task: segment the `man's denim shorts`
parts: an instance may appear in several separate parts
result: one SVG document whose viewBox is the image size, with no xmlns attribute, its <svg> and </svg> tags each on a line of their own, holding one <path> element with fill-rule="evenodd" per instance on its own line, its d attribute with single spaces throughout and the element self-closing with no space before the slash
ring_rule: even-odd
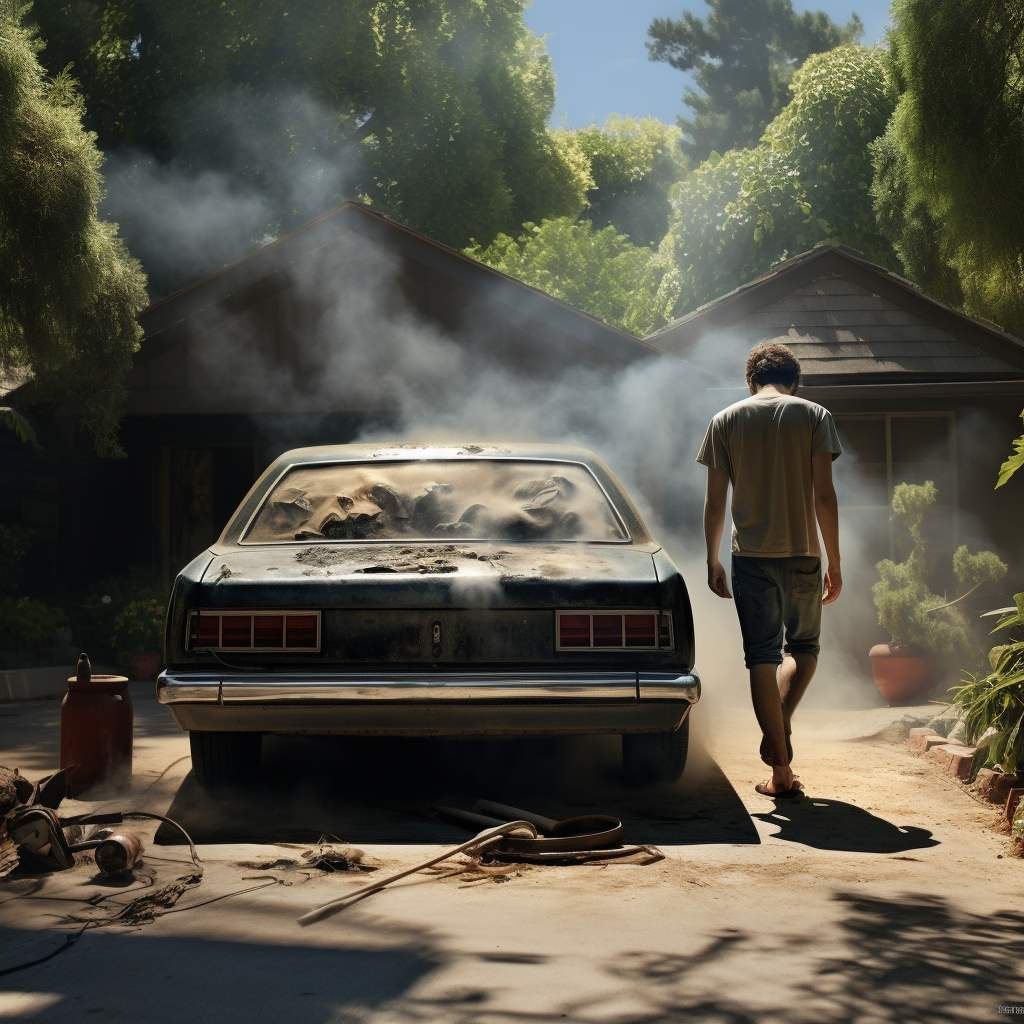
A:
<svg viewBox="0 0 1024 1024">
<path fill-rule="evenodd" d="M 783 663 L 783 653 L 818 655 L 822 600 L 821 559 L 814 557 L 794 557 L 766 558 L 732 555 L 732 587 L 742 635 L 746 666 Z"/>
</svg>

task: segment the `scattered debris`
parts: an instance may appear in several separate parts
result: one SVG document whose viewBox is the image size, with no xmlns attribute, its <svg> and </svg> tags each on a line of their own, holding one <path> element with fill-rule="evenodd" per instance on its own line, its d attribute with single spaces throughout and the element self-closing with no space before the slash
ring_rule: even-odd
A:
<svg viewBox="0 0 1024 1024">
<path fill-rule="evenodd" d="M 376 865 L 363 863 L 364 851 L 350 847 L 338 847 L 329 844 L 318 846 L 316 850 L 305 851 L 301 855 L 308 865 L 327 872 L 368 871 L 379 870 Z"/>
</svg>

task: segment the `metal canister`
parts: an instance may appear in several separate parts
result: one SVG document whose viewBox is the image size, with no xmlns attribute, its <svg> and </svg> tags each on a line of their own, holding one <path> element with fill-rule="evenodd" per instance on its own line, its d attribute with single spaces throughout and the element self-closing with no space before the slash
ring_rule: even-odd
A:
<svg viewBox="0 0 1024 1024">
<path fill-rule="evenodd" d="M 129 831 L 117 831 L 110 829 L 103 829 L 91 838 L 103 840 L 95 847 L 94 858 L 98 869 L 105 874 L 117 874 L 131 870 L 140 863 L 144 849 L 142 841 L 136 834 Z"/>
<path fill-rule="evenodd" d="M 72 767 L 67 776 L 67 797 L 79 798 L 92 787 L 99 785 L 116 790 L 128 789 L 132 775 L 133 719 L 133 703 L 127 687 L 128 680 L 125 676 L 92 674 L 87 655 L 83 655 L 79 661 L 78 673 L 68 680 L 68 692 L 64 698 L 61 710 L 60 767 Z"/>
</svg>

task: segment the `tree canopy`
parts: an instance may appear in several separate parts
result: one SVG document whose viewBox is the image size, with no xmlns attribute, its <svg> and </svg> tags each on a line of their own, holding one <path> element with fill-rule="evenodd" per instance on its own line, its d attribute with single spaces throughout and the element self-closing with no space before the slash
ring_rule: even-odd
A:
<svg viewBox="0 0 1024 1024">
<path fill-rule="evenodd" d="M 894 251 L 876 225 L 870 192 L 873 170 L 869 145 L 883 133 L 893 107 L 883 52 L 849 44 L 811 57 L 793 78 L 793 99 L 766 129 L 761 144 L 754 148 L 713 155 L 672 190 L 673 215 L 658 257 L 666 267 L 657 302 L 661 316 L 681 315 L 757 276 L 781 260 L 824 242 L 852 246 L 879 263 L 899 268 Z"/>
<path fill-rule="evenodd" d="M 686 10 L 680 19 L 654 18 L 648 31 L 652 41 L 647 44 L 651 61 L 663 61 L 684 72 L 693 71 L 697 89 L 686 88 L 682 101 L 693 110 L 692 119 L 679 118 L 679 125 L 687 137 L 684 149 L 695 163 L 707 159 L 712 153 L 755 146 L 768 124 L 789 101 L 788 86 L 796 69 L 810 56 L 859 39 L 864 27 L 855 13 L 844 27 L 836 24 L 824 11 L 795 13 L 790 0 L 706 0 L 712 12 L 705 20 Z"/>
<path fill-rule="evenodd" d="M 687 174 L 688 164 L 681 147 L 682 137 L 678 128 L 666 125 L 653 118 L 634 119 L 611 116 L 603 126 L 592 125 L 575 131 L 576 142 L 589 163 L 594 186 L 585 193 L 588 206 L 581 215 L 598 228 L 612 226 L 637 245 L 657 246 L 665 234 L 671 209 L 668 197 L 670 188 Z"/>
<path fill-rule="evenodd" d="M 641 336 L 655 327 L 656 315 L 653 301 L 660 277 L 653 252 L 647 247 L 634 245 L 611 225 L 599 229 L 587 221 L 576 222 L 571 217 L 544 221 L 541 225 L 524 224 L 524 233 L 515 238 L 502 234 L 487 248 L 469 247 L 466 254 L 630 333 Z"/>
<path fill-rule="evenodd" d="M 899 100 L 885 140 L 876 147 L 878 209 L 912 278 L 932 293 L 964 307 L 970 313 L 994 320 L 1016 334 L 1024 333 L 1024 115 L 1024 7 L 1015 0 L 896 0 L 893 6 L 894 27 L 890 34 L 890 65 Z"/>
<path fill-rule="evenodd" d="M 591 183 L 587 161 L 570 133 L 554 133 L 546 127 L 554 104 L 554 76 L 544 46 L 522 23 L 525 0 L 400 0 L 302 0 L 286 5 L 250 0 L 212 5 L 195 0 L 36 0 L 34 12 L 47 43 L 44 58 L 52 69 L 73 63 L 87 102 L 88 120 L 105 151 L 124 148 L 195 174 L 216 169 L 268 198 L 272 223 L 253 223 L 252 238 L 288 230 L 336 203 L 341 194 L 358 195 L 399 220 L 446 244 L 462 248 L 472 239 L 488 243 L 500 231 L 515 232 L 524 221 L 579 214 Z"/>
<path fill-rule="evenodd" d="M 101 161 L 94 136 L 82 129 L 82 102 L 67 73 L 47 80 L 37 58 L 39 40 L 24 23 L 26 6 L 13 0 L 0 0 L 0 180 L 5 184 L 0 194 L 0 376 L 32 378 L 26 387 L 39 399 L 63 399 L 78 407 L 100 453 L 118 452 L 115 430 L 126 375 L 141 332 L 134 315 L 146 304 L 145 277 L 119 240 L 116 225 L 99 220 L 96 209 L 102 192 Z"/>
</svg>

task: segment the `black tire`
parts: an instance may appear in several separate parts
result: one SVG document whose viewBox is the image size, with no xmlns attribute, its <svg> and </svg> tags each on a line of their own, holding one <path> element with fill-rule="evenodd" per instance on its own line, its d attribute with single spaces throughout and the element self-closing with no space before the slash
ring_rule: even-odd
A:
<svg viewBox="0 0 1024 1024">
<path fill-rule="evenodd" d="M 260 768 L 262 735 L 257 733 L 189 731 L 193 769 L 196 779 L 202 787 L 208 789 L 227 784 L 251 784 L 257 780 Z"/>
<path fill-rule="evenodd" d="M 678 780 L 683 773 L 687 761 L 689 732 L 689 714 L 678 729 L 672 732 L 622 734 L 622 756 L 624 775 L 628 783 L 636 785 L 670 782 Z"/>
</svg>

